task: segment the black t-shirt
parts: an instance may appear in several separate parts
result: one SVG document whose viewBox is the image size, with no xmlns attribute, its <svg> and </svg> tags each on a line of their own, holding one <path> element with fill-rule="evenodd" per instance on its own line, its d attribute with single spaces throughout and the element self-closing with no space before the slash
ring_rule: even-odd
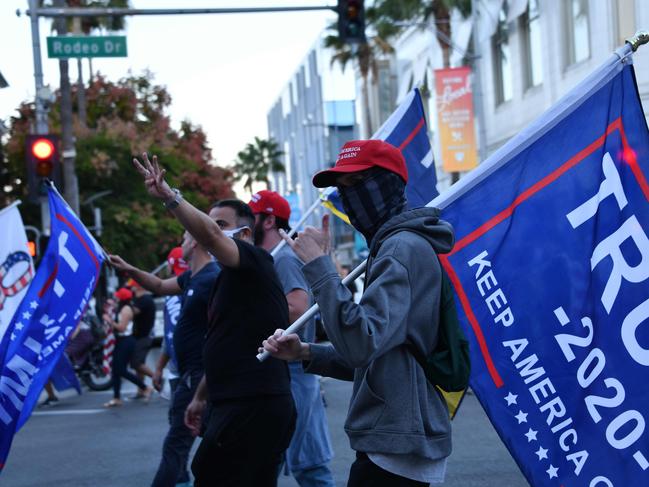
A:
<svg viewBox="0 0 649 487">
<path fill-rule="evenodd" d="M 135 314 L 133 321 L 133 336 L 136 338 L 148 337 L 154 325 L 156 312 L 155 303 L 151 294 L 147 293 L 133 300 L 133 307 L 140 311 Z"/>
<path fill-rule="evenodd" d="M 178 368 L 180 374 L 193 370 L 203 370 L 202 350 L 208 326 L 208 308 L 211 292 L 220 270 L 219 266 L 215 262 L 210 262 L 193 275 L 190 270 L 185 272 L 177 278 L 178 285 L 182 290 L 182 306 L 175 329 L 173 341 Z"/>
<path fill-rule="evenodd" d="M 223 267 L 214 289 L 210 303 L 209 328 L 204 350 L 204 361 L 207 386 L 210 400 L 214 402 L 245 397 L 286 394 L 290 394 L 290 379 L 286 362 L 272 358 L 260 363 L 256 357 L 260 344 L 278 328 L 286 328 L 288 324 L 288 305 L 274 268 L 272 257 L 265 251 L 235 238 L 240 253 L 240 266 L 236 268 Z"/>
</svg>

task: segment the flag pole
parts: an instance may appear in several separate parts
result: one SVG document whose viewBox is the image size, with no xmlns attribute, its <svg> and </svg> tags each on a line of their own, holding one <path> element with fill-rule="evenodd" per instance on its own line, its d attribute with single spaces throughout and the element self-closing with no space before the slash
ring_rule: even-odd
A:
<svg viewBox="0 0 649 487">
<path fill-rule="evenodd" d="M 638 31 L 632 36 L 624 40 L 626 43 L 630 44 L 632 51 L 636 52 L 639 46 L 649 43 L 649 31 L 643 30 Z"/>
<path fill-rule="evenodd" d="M 321 203 L 321 199 L 319 195 L 318 197 L 311 206 L 305 213 L 295 226 L 292 228 L 288 234 L 289 238 L 296 234 L 298 229 L 302 226 L 314 211 L 318 208 Z M 271 256 L 275 256 L 286 244 L 286 240 L 281 240 L 279 244 L 275 247 L 271 253 Z"/>
<path fill-rule="evenodd" d="M 314 304 L 299 318 L 283 332 L 282 336 L 288 335 L 297 331 L 316 314 L 319 309 L 318 304 Z M 345 277 L 342 281 L 343 286 L 348 284 L 348 283 L 353 281 L 360 276 L 365 269 L 367 264 L 367 260 L 365 260 Z M 257 355 L 257 358 L 260 362 L 265 360 L 271 355 L 266 350 Z"/>
<path fill-rule="evenodd" d="M 16 207 L 21 204 L 21 200 L 16 200 L 14 201 L 4 208 L 0 210 L 0 216 L 4 213 L 15 207 Z"/>
</svg>

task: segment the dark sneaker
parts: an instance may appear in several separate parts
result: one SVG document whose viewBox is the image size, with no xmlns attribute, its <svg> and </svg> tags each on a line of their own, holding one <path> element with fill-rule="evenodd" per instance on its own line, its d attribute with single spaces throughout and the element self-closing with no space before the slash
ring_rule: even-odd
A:
<svg viewBox="0 0 649 487">
<path fill-rule="evenodd" d="M 58 404 L 59 400 L 58 397 L 52 397 L 54 398 L 49 397 L 38 406 L 40 407 L 50 407 L 54 405 Z"/>
</svg>

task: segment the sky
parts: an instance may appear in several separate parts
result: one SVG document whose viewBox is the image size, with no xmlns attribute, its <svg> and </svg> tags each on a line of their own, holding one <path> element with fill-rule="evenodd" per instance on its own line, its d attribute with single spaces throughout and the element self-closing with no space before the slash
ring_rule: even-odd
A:
<svg viewBox="0 0 649 487">
<path fill-rule="evenodd" d="M 147 69 L 154 73 L 156 82 L 166 86 L 172 97 L 170 112 L 174 126 L 186 118 L 205 129 L 217 165 L 227 166 L 254 136 L 267 137 L 266 114 L 322 32 L 337 16 L 329 11 L 311 12 L 161 16 L 136 16 L 128 18 L 126 30 L 128 49 L 128 58 L 98 58 L 93 60 L 93 69 L 115 81 L 131 72 L 138 75 Z M 10 86 L 0 90 L 0 119 L 7 120 L 22 101 L 34 99 L 33 60 L 29 17 L 15 15 L 16 9 L 27 10 L 27 0 L 0 0 L 0 69 Z M 333 0 L 131 0 L 132 7 L 141 8 L 299 6 L 336 5 Z M 47 59 L 46 37 L 51 31 L 49 19 L 41 19 L 40 27 L 44 82 L 54 89 L 58 87 L 58 60 Z M 71 78 L 77 80 L 76 62 L 72 62 L 70 72 Z"/>
</svg>

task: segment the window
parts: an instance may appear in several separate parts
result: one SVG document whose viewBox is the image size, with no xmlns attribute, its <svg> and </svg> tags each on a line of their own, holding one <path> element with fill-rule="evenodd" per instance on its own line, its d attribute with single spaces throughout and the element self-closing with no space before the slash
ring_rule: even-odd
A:
<svg viewBox="0 0 649 487">
<path fill-rule="evenodd" d="M 636 12 L 634 0 L 617 0 L 617 21 L 618 45 L 623 45 L 626 39 L 634 34 L 636 30 Z"/>
<path fill-rule="evenodd" d="M 590 58 L 588 6 L 588 0 L 566 0 L 566 5 L 568 10 L 567 14 L 568 54 L 568 65 L 578 63 Z"/>
<path fill-rule="evenodd" d="M 539 0 L 529 0 L 527 9 L 521 20 L 523 27 L 523 37 L 525 57 L 524 61 L 525 71 L 525 87 L 528 89 L 539 85 L 543 82 L 542 63 L 542 54 L 541 35 L 539 15 Z"/>
<path fill-rule="evenodd" d="M 513 95 L 511 57 L 511 52 L 509 42 L 509 38 L 508 23 L 507 19 L 508 15 L 508 2 L 505 0 L 499 14 L 497 28 L 495 33 L 492 38 L 493 59 L 496 103 L 498 105 L 503 103 L 511 99 Z"/>
</svg>

